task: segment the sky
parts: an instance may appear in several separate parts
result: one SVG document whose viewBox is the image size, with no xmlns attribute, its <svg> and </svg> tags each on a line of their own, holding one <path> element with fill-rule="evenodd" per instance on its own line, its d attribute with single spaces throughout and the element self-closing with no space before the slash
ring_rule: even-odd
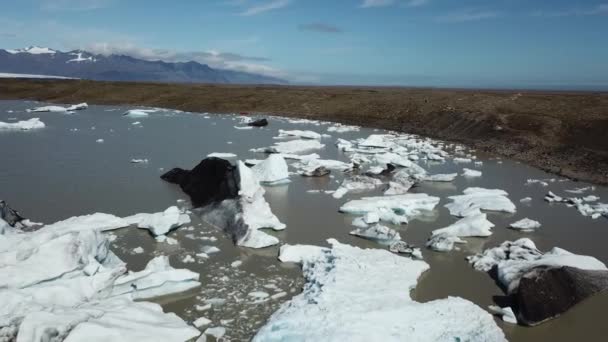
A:
<svg viewBox="0 0 608 342">
<path fill-rule="evenodd" d="M 280 0 L 0 0 L 0 48 L 17 48 L 33 45 L 45 46 L 61 50 L 83 49 L 102 54 L 120 53 L 151 60 L 180 61 L 196 60 L 214 67 L 254 72 L 286 79 L 292 83 L 321 84 L 383 85 L 498 88 L 608 89 L 608 0 Z"/>
</svg>

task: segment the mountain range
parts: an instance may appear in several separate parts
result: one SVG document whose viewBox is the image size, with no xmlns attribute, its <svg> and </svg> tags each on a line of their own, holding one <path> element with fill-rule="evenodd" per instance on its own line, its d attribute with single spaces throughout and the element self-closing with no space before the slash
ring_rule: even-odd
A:
<svg viewBox="0 0 608 342">
<path fill-rule="evenodd" d="M 81 50 L 76 50 L 65 52 L 44 47 L 32 46 L 26 48 L 13 50 L 7 49 L 0 49 L 0 73 L 49 75 L 85 79 L 107 81 L 141 81 L 183 83 L 261 84 L 287 84 L 285 80 L 269 76 L 232 70 L 211 68 L 207 65 L 193 61 L 187 62 L 170 62 L 145 60 L 123 55 L 104 55 L 94 54 Z"/>
</svg>

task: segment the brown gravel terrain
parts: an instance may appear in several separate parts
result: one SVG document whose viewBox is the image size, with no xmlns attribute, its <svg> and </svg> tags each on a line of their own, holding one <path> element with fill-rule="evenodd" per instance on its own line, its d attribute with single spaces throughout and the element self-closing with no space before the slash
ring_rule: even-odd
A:
<svg viewBox="0 0 608 342">
<path fill-rule="evenodd" d="M 75 80 L 26 80 L 4 79 L 0 81 L 0 99 L 29 99 L 60 103 L 86 102 L 90 104 L 155 106 L 190 111 L 215 113 L 244 112 L 316 119 L 395 130 L 460 142 L 479 149 L 522 161 L 560 175 L 608 185 L 608 93 L 466 90 L 409 88 L 264 86 L 212 85 L 106 82 Z"/>
</svg>

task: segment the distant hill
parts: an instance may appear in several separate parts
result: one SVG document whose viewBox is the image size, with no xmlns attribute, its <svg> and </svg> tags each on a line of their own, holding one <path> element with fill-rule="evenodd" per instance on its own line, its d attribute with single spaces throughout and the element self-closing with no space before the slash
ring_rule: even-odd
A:
<svg viewBox="0 0 608 342">
<path fill-rule="evenodd" d="M 192 61 L 175 63 L 159 61 L 149 61 L 122 55 L 113 55 L 107 56 L 94 54 L 81 50 L 65 52 L 43 47 L 32 46 L 24 49 L 10 50 L 0 49 L 0 73 L 50 75 L 94 80 L 113 81 L 148 81 L 182 83 L 262 84 L 285 84 L 289 82 L 281 79 L 252 73 L 212 68 L 207 65 Z"/>
</svg>

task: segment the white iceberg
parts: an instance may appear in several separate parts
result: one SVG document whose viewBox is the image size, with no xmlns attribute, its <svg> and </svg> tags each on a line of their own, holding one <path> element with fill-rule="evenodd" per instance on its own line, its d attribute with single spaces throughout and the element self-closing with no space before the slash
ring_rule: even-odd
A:
<svg viewBox="0 0 608 342">
<path fill-rule="evenodd" d="M 513 223 L 509 226 L 510 228 L 522 231 L 532 231 L 536 229 L 541 227 L 541 226 L 540 222 L 526 218 L 523 219 Z"/>
<path fill-rule="evenodd" d="M 0 130 L 22 130 L 24 131 L 44 128 L 46 125 L 38 118 L 32 118 L 28 120 L 20 121 L 13 123 L 8 123 L 0 121 Z"/>
<path fill-rule="evenodd" d="M 340 212 L 358 215 L 364 215 L 371 212 L 377 213 L 382 221 L 389 222 L 396 224 L 405 223 L 410 219 L 433 210 L 440 200 L 438 197 L 431 196 L 422 193 L 410 194 L 375 197 L 366 197 L 356 200 L 349 201 L 340 207 Z"/>
<path fill-rule="evenodd" d="M 422 342 L 429 341 L 505 341 L 504 335 L 489 313 L 463 298 L 454 297 L 423 303 L 413 301 L 409 294 L 416 285 L 420 275 L 430 267 L 425 262 L 401 257 L 384 250 L 372 249 L 361 249 L 341 244 L 331 238 L 332 248 L 285 246 L 281 248 L 280 258 L 290 255 L 287 259 L 301 263 L 306 280 L 303 292 L 281 306 L 258 332 L 252 341 L 418 341 Z"/>
<path fill-rule="evenodd" d="M 317 133 L 313 131 L 297 130 L 284 130 L 280 129 L 278 138 L 295 137 L 306 139 L 315 139 L 319 140 L 322 138 L 321 134 Z"/>
<path fill-rule="evenodd" d="M 277 184 L 283 184 L 289 182 L 289 177 L 288 166 L 284 158 L 279 154 L 270 154 L 268 158 L 260 162 L 255 164 L 252 169 L 257 178 L 261 183 L 270 185 Z"/>
<path fill-rule="evenodd" d="M 512 293 L 518 288 L 521 277 L 531 269 L 540 266 L 556 267 L 567 266 L 574 267 L 586 270 L 608 270 L 605 264 L 593 257 L 574 254 L 560 248 L 555 247 L 548 252 L 544 254 L 537 249 L 534 243 L 529 239 L 523 238 L 513 242 L 507 241 L 497 247 L 488 249 L 482 253 L 471 256 L 467 258 L 476 270 L 487 272 L 496 267 L 498 280 L 504 287 L 508 293 Z"/>
<path fill-rule="evenodd" d="M 487 215 L 483 213 L 472 215 L 463 218 L 447 227 L 431 231 L 433 236 L 434 235 L 445 233 L 460 237 L 486 237 L 492 235 L 491 228 L 495 226 L 493 223 L 487 220 Z"/>
<path fill-rule="evenodd" d="M 67 107 L 66 110 L 68 111 L 83 110 L 88 108 L 88 104 L 86 103 L 79 103 L 81 104 L 77 104 Z"/>
<path fill-rule="evenodd" d="M 482 172 L 481 171 L 465 168 L 463 168 L 463 176 L 469 178 L 481 177 L 482 176 Z"/>
<path fill-rule="evenodd" d="M 42 107 L 38 107 L 31 109 L 26 110 L 29 112 L 66 112 L 69 110 L 65 107 L 59 106 L 40 106 Z"/>
<path fill-rule="evenodd" d="M 492 314 L 500 316 L 503 321 L 509 323 L 513 324 L 517 324 L 517 319 L 511 307 L 506 307 L 502 308 L 494 305 L 489 305 L 488 309 Z"/>
<path fill-rule="evenodd" d="M 419 180 L 430 182 L 451 182 L 455 180 L 455 178 L 459 175 L 456 173 L 453 173 L 449 174 L 440 174 L 428 175 L 424 175 L 419 178 Z"/>
<path fill-rule="evenodd" d="M 516 209 L 515 205 L 507 198 L 508 194 L 505 191 L 497 189 L 488 189 L 472 187 L 466 189 L 463 191 L 464 195 L 451 196 L 449 197 L 453 202 L 445 205 L 445 207 L 449 209 L 451 215 L 460 217 L 464 217 L 474 215 L 481 213 L 481 210 L 494 211 L 498 211 L 510 213 L 515 213 Z"/>
<path fill-rule="evenodd" d="M 159 110 L 151 109 L 130 109 L 132 110 L 128 110 L 124 113 L 123 114 L 124 116 L 133 117 L 148 117 L 149 115 L 149 113 L 157 112 Z"/>
<path fill-rule="evenodd" d="M 358 192 L 374 190 L 378 187 L 384 183 L 381 180 L 374 178 L 366 176 L 354 176 L 344 180 L 340 186 L 332 195 L 336 199 L 342 198 L 346 193 L 351 192 Z"/>
<path fill-rule="evenodd" d="M 367 228 L 358 228 L 350 232 L 351 235 L 353 235 L 372 240 L 377 240 L 381 242 L 391 242 L 401 240 L 400 234 L 396 231 L 390 228 L 383 225 L 377 224 Z"/>
<path fill-rule="evenodd" d="M 260 185 L 253 171 L 240 161 L 237 164 L 240 180 L 239 193 L 240 197 L 239 201 L 243 212 L 237 214 L 237 220 L 241 218 L 248 231 L 237 241 L 237 245 L 252 248 L 262 248 L 277 244 L 280 240 L 259 230 L 263 228 L 270 228 L 276 230 L 283 230 L 286 226 L 273 214 L 269 205 L 264 198 L 265 190 Z"/>
<path fill-rule="evenodd" d="M 181 212 L 177 206 L 171 206 L 163 212 L 149 214 L 145 213 L 136 214 L 123 219 L 131 225 L 136 225 L 138 228 L 147 229 L 155 236 L 165 235 L 170 231 L 185 224 L 190 223 L 190 217 L 186 214 Z"/>
<path fill-rule="evenodd" d="M 355 132 L 360 130 L 360 126 L 355 126 L 339 124 L 336 124 L 333 126 L 328 127 L 327 131 L 330 132 L 342 133 L 349 132 Z"/>
<path fill-rule="evenodd" d="M 237 156 L 236 154 L 232 153 L 227 153 L 215 152 L 207 155 L 207 157 L 213 157 L 225 159 L 236 158 Z"/>
<path fill-rule="evenodd" d="M 325 145 L 320 143 L 318 140 L 303 140 L 299 139 L 297 140 L 293 140 L 282 142 L 275 143 L 273 146 L 261 148 L 253 149 L 250 151 L 255 152 L 278 153 L 289 154 L 299 154 L 308 151 L 321 149 L 325 147 Z"/>
</svg>

